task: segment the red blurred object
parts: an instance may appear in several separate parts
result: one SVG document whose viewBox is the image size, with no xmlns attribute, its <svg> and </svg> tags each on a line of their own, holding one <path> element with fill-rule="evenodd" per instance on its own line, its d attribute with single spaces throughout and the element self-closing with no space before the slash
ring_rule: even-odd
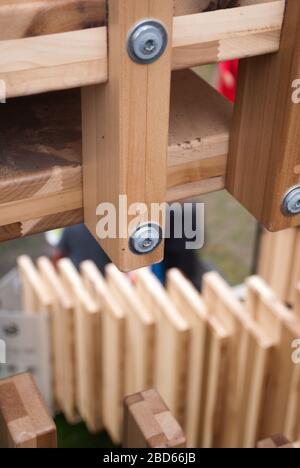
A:
<svg viewBox="0 0 300 468">
<path fill-rule="evenodd" d="M 238 60 L 229 61 L 225 62 L 219 64 L 220 75 L 219 90 L 223 95 L 233 102 L 235 101 L 236 91 L 236 86 L 238 70 Z"/>
</svg>

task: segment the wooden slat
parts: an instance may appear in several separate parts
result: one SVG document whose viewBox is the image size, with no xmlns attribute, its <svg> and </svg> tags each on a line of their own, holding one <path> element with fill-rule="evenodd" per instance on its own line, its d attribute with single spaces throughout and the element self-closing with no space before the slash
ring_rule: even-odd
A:
<svg viewBox="0 0 300 468">
<path fill-rule="evenodd" d="M 37 266 L 39 271 L 48 290 L 51 295 L 53 307 L 53 326 L 54 338 L 55 360 L 54 366 L 56 396 L 58 401 L 58 407 L 64 414 L 69 423 L 73 424 L 79 421 L 79 417 L 76 407 L 76 399 L 75 390 L 76 386 L 75 365 L 75 344 L 73 338 L 73 334 L 75 318 L 75 310 L 73 298 L 63 286 L 59 276 L 51 261 L 46 257 L 42 257 L 37 260 Z"/>
<path fill-rule="evenodd" d="M 272 432 L 284 433 L 286 426 L 286 421 L 289 405 L 294 403 L 292 392 L 293 385 L 295 385 L 295 378 L 299 379 L 299 373 L 296 365 L 292 360 L 292 342 L 300 336 L 300 321 L 285 307 L 281 303 L 263 281 L 257 277 L 253 277 L 247 280 L 248 294 L 247 305 L 249 312 L 253 315 L 254 319 L 264 327 L 265 333 L 269 334 L 270 338 L 277 341 L 276 347 L 269 365 L 269 378 L 263 414 L 260 423 L 258 437 L 259 441 Z"/>
<path fill-rule="evenodd" d="M 188 323 L 180 312 L 175 308 L 163 287 L 154 275 L 147 269 L 141 269 L 135 272 L 137 290 L 140 298 L 150 312 L 155 313 L 156 325 L 155 354 L 154 359 L 154 382 L 155 386 L 179 423 L 184 425 L 185 417 L 185 407 L 184 403 L 187 387 L 186 381 L 188 365 L 188 348 L 190 333 L 190 328 Z"/>
<path fill-rule="evenodd" d="M 156 390 L 148 390 L 132 395 L 126 398 L 124 404 L 124 425 L 123 448 L 127 449 L 132 448 L 143 448 L 160 449 L 164 448 L 181 449 L 186 447 L 186 441 L 182 429 L 165 404 Z"/>
<path fill-rule="evenodd" d="M 56 429 L 40 393 L 31 375 L 27 374 L 20 374 L 20 375 L 0 381 L 0 448 L 56 448 Z"/>
<path fill-rule="evenodd" d="M 0 239 L 5 240 L 35 233 L 54 228 L 82 222 L 82 185 L 80 100 L 78 92 L 64 92 L 63 94 L 45 95 L 8 101 L 5 106 L 0 106 L 0 113 L 3 117 L 0 133 L 3 144 L 0 148 L 1 169 L 0 184 Z M 232 109 L 230 103 L 190 71 L 179 71 L 172 75 L 168 169 L 168 182 L 167 201 L 173 201 L 183 199 L 223 188 L 229 141 L 229 134 Z M 26 106 L 26 121 L 21 117 Z"/>
<path fill-rule="evenodd" d="M 75 306 L 75 325 L 74 329 L 76 372 L 76 393 L 77 407 L 80 414 L 91 432 L 98 432 L 102 427 L 102 404 L 99 392 L 102 384 L 101 377 L 101 365 L 99 365 L 99 360 L 101 345 L 101 328 L 100 309 L 97 303 L 92 299 L 87 291 L 84 287 L 80 276 L 73 264 L 69 259 L 63 259 L 58 262 L 58 266 L 62 282 L 64 286 L 74 298 Z"/>
<path fill-rule="evenodd" d="M 0 78 L 6 81 L 7 97 L 31 94 L 107 82 L 107 59 L 106 26 L 94 28 L 7 41 L 0 41 L 1 64 L 0 69 Z M 270 53 L 278 51 L 284 10 L 284 0 L 275 0 L 252 4 L 232 9 L 207 12 L 185 16 L 178 16 L 174 18 L 173 52 L 172 67 L 176 69 L 216 62 L 227 59 L 240 58 Z"/>
<path fill-rule="evenodd" d="M 168 272 L 167 281 L 167 290 L 172 302 L 186 320 L 191 328 L 189 351 L 189 359 L 187 381 L 187 390 L 184 403 L 186 406 L 186 417 L 183 425 L 187 440 L 187 446 L 191 448 L 196 448 L 198 443 L 199 431 L 202 431 L 201 424 L 203 419 L 204 407 L 203 395 L 204 391 L 204 375 L 206 354 L 207 312 L 206 308 L 199 294 L 190 282 L 184 277 L 180 271 L 175 269 Z"/>
<path fill-rule="evenodd" d="M 107 283 L 94 263 L 90 261 L 86 261 L 81 264 L 81 272 L 85 286 L 93 298 L 98 304 L 101 310 L 101 357 L 97 365 L 101 368 L 102 384 L 98 390 L 98 398 L 102 400 L 103 422 L 106 429 L 115 443 L 120 444 L 122 436 L 122 425 L 123 411 L 122 404 L 125 393 L 125 367 L 127 347 L 126 342 L 126 327 L 125 329 L 126 312 L 114 297 L 113 291 L 109 287 Z"/>
<path fill-rule="evenodd" d="M 107 20 L 106 11 L 105 0 L 0 0 L 0 41 L 7 40 L 46 35 L 72 31 L 105 25 Z M 214 10 L 265 2 L 275 0 L 233 0 L 220 4 L 215 1 L 207 0 L 174 0 L 174 16 L 188 15 L 208 10 Z"/>
<path fill-rule="evenodd" d="M 288 190 L 300 182 L 299 169 L 300 162 L 298 149 L 300 144 L 299 134 L 300 108 L 292 100 L 292 84 L 300 72 L 300 3 L 296 0 L 287 0 L 279 53 L 265 57 L 252 58 L 240 63 L 235 116 L 233 125 L 227 179 L 227 187 L 231 194 L 236 198 L 270 231 L 278 231 L 291 227 L 299 225 L 300 215 L 292 216 L 284 215 L 281 208 L 283 199 Z"/>
<path fill-rule="evenodd" d="M 106 275 L 108 284 L 116 300 L 126 315 L 126 344 L 125 367 L 125 395 L 137 392 L 139 389 L 152 387 L 154 376 L 154 347 L 155 317 L 152 311 L 147 309 L 139 298 L 127 277 L 111 264 L 106 267 Z"/>
</svg>

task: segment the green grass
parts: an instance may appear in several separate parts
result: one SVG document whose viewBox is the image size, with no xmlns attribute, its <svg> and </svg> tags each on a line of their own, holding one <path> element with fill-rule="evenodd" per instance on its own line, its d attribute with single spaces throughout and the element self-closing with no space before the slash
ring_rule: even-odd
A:
<svg viewBox="0 0 300 468">
<path fill-rule="evenodd" d="M 64 417 L 65 416 L 60 415 L 55 418 L 55 422 L 57 427 L 58 435 L 58 448 L 110 448 L 114 447 L 112 442 L 108 435 L 104 432 L 97 434 L 93 435 L 89 433 L 84 423 L 81 423 L 73 426 L 68 424 Z"/>
</svg>

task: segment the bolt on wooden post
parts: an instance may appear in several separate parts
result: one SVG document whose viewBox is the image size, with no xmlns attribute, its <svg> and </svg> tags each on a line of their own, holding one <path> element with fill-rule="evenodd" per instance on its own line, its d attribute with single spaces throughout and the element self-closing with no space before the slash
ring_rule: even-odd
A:
<svg viewBox="0 0 300 468">
<path fill-rule="evenodd" d="M 279 53 L 242 60 L 240 64 L 235 112 L 231 138 L 227 175 L 227 189 L 235 197 L 270 231 L 278 231 L 300 224 L 300 106 L 293 101 L 294 84 L 300 77 L 300 2 L 296 0 L 287 0 Z"/>
<path fill-rule="evenodd" d="M 147 237 L 153 235 L 151 229 L 160 235 L 163 228 L 163 216 L 158 213 L 156 219 L 150 218 L 151 204 L 155 203 L 160 204 L 166 201 L 168 136 L 169 123 L 173 6 L 173 0 L 108 0 L 108 55 L 109 77 L 107 84 L 83 88 L 82 93 L 84 190 L 85 223 L 114 263 L 123 271 L 127 271 L 162 261 L 164 244 Z M 99 219 L 99 205 L 104 203 L 112 204 L 116 211 L 116 236 L 100 240 L 96 230 Z M 142 44 L 144 29 L 139 30 L 135 27 L 144 20 L 157 20 L 168 41 L 156 43 L 150 31 L 147 30 Z M 147 207 L 150 226 L 143 226 L 145 221 L 145 212 L 123 213 L 119 206 L 119 195 L 126 195 L 128 207 L 138 203 Z M 150 58 L 142 64 L 138 56 L 142 51 Z M 161 49 L 159 56 L 155 61 L 156 49 Z M 133 43 L 129 43 L 130 32 L 133 36 Z M 118 228 L 121 223 L 122 237 Z"/>
</svg>

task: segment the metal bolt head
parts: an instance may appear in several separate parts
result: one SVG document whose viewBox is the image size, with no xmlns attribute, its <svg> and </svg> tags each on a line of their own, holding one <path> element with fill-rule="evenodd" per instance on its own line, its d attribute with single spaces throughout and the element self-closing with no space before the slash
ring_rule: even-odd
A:
<svg viewBox="0 0 300 468">
<path fill-rule="evenodd" d="M 155 20 L 145 20 L 135 25 L 129 34 L 127 47 L 129 55 L 133 61 L 139 64 L 147 64 L 152 63 L 159 59 L 164 52 L 167 46 L 168 40 L 167 32 L 163 24 Z"/>
<path fill-rule="evenodd" d="M 131 236 L 129 240 L 129 245 L 130 249 L 134 254 L 139 255 L 145 255 L 153 252 L 160 244 L 162 240 L 162 231 L 161 227 L 157 224 L 151 223 L 146 223 L 146 224 L 139 226 L 136 230 Z"/>
<path fill-rule="evenodd" d="M 282 211 L 284 215 L 289 216 L 294 216 L 300 214 L 300 186 L 296 186 L 296 187 L 291 188 L 284 197 L 282 204 Z"/>
</svg>

